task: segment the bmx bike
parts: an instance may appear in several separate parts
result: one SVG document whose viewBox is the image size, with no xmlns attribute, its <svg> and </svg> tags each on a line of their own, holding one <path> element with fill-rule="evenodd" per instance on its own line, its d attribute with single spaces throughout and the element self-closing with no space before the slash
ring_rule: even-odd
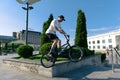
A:
<svg viewBox="0 0 120 80">
<path fill-rule="evenodd" d="M 48 51 L 44 52 L 41 57 L 40 60 L 42 66 L 46 68 L 49 68 L 55 65 L 55 61 L 56 63 L 58 56 L 59 58 L 62 53 L 63 55 L 63 51 L 64 53 L 66 49 L 67 51 L 68 52 L 64 54 L 68 54 L 68 59 L 73 62 L 77 62 L 81 60 L 83 56 L 83 52 L 81 47 L 77 46 L 71 46 L 69 42 L 70 41 L 70 37 L 65 35 L 64 35 L 66 39 L 66 43 L 61 46 L 61 51 L 60 52 L 52 53 L 52 57 L 48 57 L 48 55 L 46 55 L 50 52 Z"/>
</svg>

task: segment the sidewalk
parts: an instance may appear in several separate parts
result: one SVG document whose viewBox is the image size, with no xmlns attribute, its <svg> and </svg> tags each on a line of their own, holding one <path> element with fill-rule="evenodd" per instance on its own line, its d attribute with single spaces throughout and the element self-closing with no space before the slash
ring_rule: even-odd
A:
<svg viewBox="0 0 120 80">
<path fill-rule="evenodd" d="M 90 66 L 84 66 L 77 70 L 64 74 L 65 75 L 61 75 L 58 77 L 69 78 L 69 80 L 120 80 L 120 68 L 114 70 L 116 71 L 114 73 L 111 69 L 111 67 L 98 66 L 94 66 L 90 65 L 92 66 L 88 65 Z"/>
<path fill-rule="evenodd" d="M 1 62 L 0 65 L 0 80 L 120 80 L 120 66 L 119 68 L 115 68 L 115 72 L 113 74 L 112 69 L 110 66 L 96 66 L 94 65 L 84 66 L 79 69 L 72 71 L 68 73 L 65 73 L 57 77 L 51 78 L 46 77 L 31 73 L 22 71 L 12 69 L 6 66 L 2 65 L 2 64 Z M 0 55 L 0 63 L 1 61 L 1 59 L 6 58 L 8 57 L 5 56 L 1 57 Z"/>
</svg>

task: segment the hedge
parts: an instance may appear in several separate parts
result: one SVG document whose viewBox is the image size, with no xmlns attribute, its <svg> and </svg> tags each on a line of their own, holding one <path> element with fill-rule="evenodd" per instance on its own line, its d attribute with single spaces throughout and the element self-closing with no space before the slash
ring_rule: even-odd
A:
<svg viewBox="0 0 120 80">
<path fill-rule="evenodd" d="M 31 57 L 33 54 L 33 47 L 32 47 L 28 45 L 21 45 L 21 46 L 17 48 L 17 52 L 20 57 L 27 58 Z"/>
</svg>

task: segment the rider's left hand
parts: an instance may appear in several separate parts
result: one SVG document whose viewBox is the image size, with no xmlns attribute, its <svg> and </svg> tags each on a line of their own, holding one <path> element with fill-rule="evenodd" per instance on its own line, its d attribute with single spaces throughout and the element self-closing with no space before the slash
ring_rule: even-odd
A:
<svg viewBox="0 0 120 80">
<path fill-rule="evenodd" d="M 71 36 L 67 34 L 65 35 L 69 38 Z"/>
</svg>

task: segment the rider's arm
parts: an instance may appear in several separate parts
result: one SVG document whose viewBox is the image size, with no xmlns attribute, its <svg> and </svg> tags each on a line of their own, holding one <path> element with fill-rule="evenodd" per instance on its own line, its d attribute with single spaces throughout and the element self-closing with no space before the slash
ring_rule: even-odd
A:
<svg viewBox="0 0 120 80">
<path fill-rule="evenodd" d="M 62 29 L 60 29 L 60 33 L 64 34 L 65 35 L 69 35 Z"/>
<path fill-rule="evenodd" d="M 69 35 L 60 27 L 56 27 L 56 31 L 57 30 L 61 33 L 65 35 Z"/>
<path fill-rule="evenodd" d="M 67 33 L 62 29 L 60 25 L 58 25 L 56 20 L 55 19 L 52 23 L 54 24 L 52 26 L 54 30 L 56 30 L 65 35 L 67 35 Z M 58 26 L 59 26 L 59 27 L 58 28 Z"/>
</svg>

